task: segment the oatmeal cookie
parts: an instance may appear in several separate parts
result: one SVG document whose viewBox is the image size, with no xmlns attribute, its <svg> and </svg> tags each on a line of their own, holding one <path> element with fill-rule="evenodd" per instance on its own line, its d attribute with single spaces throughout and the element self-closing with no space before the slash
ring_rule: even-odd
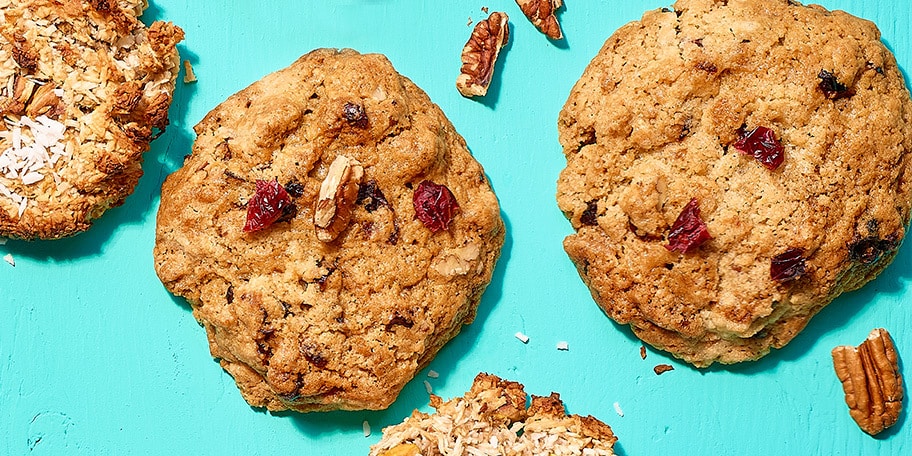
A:
<svg viewBox="0 0 912 456">
<path fill-rule="evenodd" d="M 894 57 L 886 49 L 874 24 L 847 14 L 785 0 L 679 0 L 672 8 L 647 12 L 641 20 L 623 26 L 610 37 L 574 87 L 559 117 L 559 137 L 568 163 L 558 181 L 557 203 L 577 231 L 565 239 L 564 247 L 599 306 L 616 322 L 630 325 L 638 337 L 697 366 L 754 360 L 791 341 L 816 313 L 841 293 L 859 288 L 880 273 L 893 259 L 909 221 L 912 191 L 909 161 L 912 148 L 912 101 Z"/>
<path fill-rule="evenodd" d="M 183 37 L 182 29 L 168 22 L 155 22 L 148 28 L 137 19 L 146 5 L 144 0 L 107 1 L 0 0 L 0 113 L 4 119 L 0 124 L 0 237 L 54 239 L 84 231 L 109 208 L 120 205 L 134 189 L 142 173 L 142 154 L 149 149 L 149 143 L 168 125 L 168 112 L 179 67 L 176 45 Z"/>
<path fill-rule="evenodd" d="M 543 397 L 532 396 L 531 405 L 527 407 L 527 395 L 520 383 L 503 380 L 493 375 L 482 373 L 476 377 L 467 395 L 444 402 L 436 395 L 431 395 L 431 406 L 437 410 L 431 415 L 417 410 L 402 423 L 384 428 L 382 440 L 371 447 L 370 456 L 464 455 L 592 455 L 614 456 L 613 447 L 617 439 L 608 425 L 591 416 L 567 415 L 558 393 Z"/>
<path fill-rule="evenodd" d="M 482 168 L 441 110 L 410 80 L 398 74 L 384 56 L 345 50 L 318 49 L 234 95 L 210 112 L 195 128 L 198 137 L 182 168 L 165 179 L 157 222 L 155 268 L 168 290 L 187 299 L 208 335 L 212 354 L 235 379 L 244 398 L 253 406 L 277 410 L 383 409 L 390 404 L 405 384 L 465 325 L 472 321 L 501 249 L 505 234 L 498 204 Z"/>
</svg>

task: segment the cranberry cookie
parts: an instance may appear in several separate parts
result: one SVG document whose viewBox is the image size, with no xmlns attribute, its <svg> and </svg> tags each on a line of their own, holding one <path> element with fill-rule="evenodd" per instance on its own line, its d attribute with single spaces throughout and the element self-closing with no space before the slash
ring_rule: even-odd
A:
<svg viewBox="0 0 912 456">
<path fill-rule="evenodd" d="M 617 439 L 608 425 L 591 416 L 567 415 L 557 392 L 545 397 L 532 396 L 531 405 L 527 407 L 527 395 L 520 383 L 503 380 L 493 375 L 481 373 L 476 377 L 470 390 L 466 395 L 443 402 L 439 396 L 431 395 L 431 405 L 437 410 L 432 415 L 416 411 L 402 423 L 384 428 L 382 440 L 371 447 L 370 456 L 460 455 L 464 454 L 500 456 L 529 455 L 575 455 L 614 456 L 613 447 Z"/>
<path fill-rule="evenodd" d="M 894 258 L 909 222 L 912 185 L 909 160 L 912 149 L 912 102 L 895 59 L 882 43 L 875 24 L 841 12 L 784 0 L 680 0 L 673 7 L 647 12 L 640 21 L 625 25 L 610 37 L 576 84 L 559 117 L 559 137 L 568 163 L 559 179 L 557 202 L 576 230 L 563 244 L 598 305 L 615 321 L 629 325 L 642 340 L 698 366 L 754 360 L 789 342 L 819 310 L 843 292 L 857 289 L 878 275 Z"/>
<path fill-rule="evenodd" d="M 500 252 L 505 234 L 498 203 L 483 171 L 442 111 L 410 80 L 398 74 L 384 56 L 320 48 L 225 100 L 194 127 L 198 136 L 183 166 L 164 181 L 154 250 L 156 271 L 168 290 L 187 299 L 207 333 L 212 354 L 235 379 L 243 396 L 251 405 L 276 410 L 383 409 L 391 403 L 403 387 L 473 316 Z"/>
<path fill-rule="evenodd" d="M 143 0 L 62 2 L 50 0 L 19 0 L 0 2 L 0 140 L 0 237 L 55 239 L 86 230 L 105 210 L 123 203 L 142 175 L 142 155 L 168 124 L 168 112 L 179 67 L 176 45 L 183 37 L 182 30 L 170 23 L 156 22 L 147 28 L 138 18 L 146 4 Z"/>
</svg>

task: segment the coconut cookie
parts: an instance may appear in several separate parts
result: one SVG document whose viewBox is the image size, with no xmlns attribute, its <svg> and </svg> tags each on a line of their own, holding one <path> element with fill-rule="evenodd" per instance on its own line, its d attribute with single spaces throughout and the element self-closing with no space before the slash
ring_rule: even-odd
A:
<svg viewBox="0 0 912 456">
<path fill-rule="evenodd" d="M 169 23 L 155 22 L 148 28 L 137 19 L 146 5 L 143 0 L 64 2 L 45 0 L 0 1 L 0 113 L 4 119 L 0 124 L 0 237 L 54 239 L 82 232 L 107 209 L 120 205 L 133 190 L 141 174 L 142 155 L 168 124 L 167 114 L 179 68 L 176 44 L 184 37 L 181 29 Z"/>
<path fill-rule="evenodd" d="M 527 395 L 520 383 L 503 380 L 493 375 L 481 373 L 476 377 L 470 390 L 466 395 L 443 402 L 439 396 L 431 395 L 431 406 L 437 410 L 432 414 L 416 411 L 402 423 L 384 428 L 382 440 L 371 447 L 370 456 L 462 455 L 593 455 L 614 455 L 613 446 L 617 439 L 608 425 L 591 416 L 567 415 L 558 393 L 543 397 L 532 396 L 531 405 L 527 407 Z"/>
<path fill-rule="evenodd" d="M 912 187 L 909 162 L 912 149 L 912 102 L 895 59 L 883 45 L 876 25 L 845 13 L 783 0 L 678 1 L 672 8 L 647 12 L 640 21 L 625 25 L 611 36 L 577 82 L 559 117 L 559 137 L 568 163 L 558 179 L 558 204 L 577 232 L 565 238 L 564 247 L 596 301 L 613 320 L 630 326 L 639 338 L 698 366 L 756 359 L 789 342 L 820 309 L 844 292 L 857 289 L 878 275 L 894 259 L 909 220 Z"/>
<path fill-rule="evenodd" d="M 398 74 L 384 56 L 322 49 L 306 54 L 289 67 L 264 78 L 220 104 L 195 127 L 198 137 L 182 168 L 165 180 L 157 222 L 155 268 L 166 288 L 190 301 L 194 315 L 206 329 L 212 354 L 235 379 L 242 394 L 251 405 L 276 410 L 383 409 L 391 403 L 403 387 L 464 325 L 471 322 L 500 252 L 505 234 L 498 204 L 483 171 L 442 111 L 413 82 Z"/>
</svg>

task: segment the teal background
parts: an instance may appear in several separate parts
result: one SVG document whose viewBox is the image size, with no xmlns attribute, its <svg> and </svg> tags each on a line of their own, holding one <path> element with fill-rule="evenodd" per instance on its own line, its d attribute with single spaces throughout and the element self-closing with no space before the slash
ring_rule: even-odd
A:
<svg viewBox="0 0 912 456">
<path fill-rule="evenodd" d="M 273 2 L 154 0 L 143 20 L 170 20 L 184 28 L 187 37 L 180 47 L 182 58 L 191 61 L 200 82 L 189 86 L 178 82 L 170 127 L 145 156 L 144 177 L 124 206 L 111 210 L 87 233 L 56 242 L 9 241 L 0 251 L 15 256 L 16 267 L 0 262 L 0 455 L 99 454 L 366 454 L 384 426 L 399 422 L 415 408 L 428 409 L 424 379 L 445 399 L 463 393 L 480 370 L 524 383 L 529 394 L 560 393 L 571 413 L 596 415 L 615 429 L 618 454 L 825 455 L 912 454 L 912 426 L 905 411 L 898 425 L 875 439 L 863 433 L 850 418 L 828 353 L 835 345 L 860 343 L 872 328 L 884 326 L 893 334 L 908 379 L 912 362 L 911 245 L 904 243 L 894 264 L 862 290 L 844 295 L 822 311 L 790 345 L 757 362 L 698 370 L 649 348 L 647 360 L 640 359 L 640 341 L 600 313 L 562 249 L 561 241 L 572 229 L 555 205 L 556 179 L 565 162 L 557 139 L 556 118 L 572 86 L 606 38 L 619 26 L 667 3 L 662 0 L 570 0 L 560 16 L 567 40 L 551 43 L 524 18 L 513 0 L 466 1 L 352 0 L 323 1 L 277 0 Z M 271 414 L 246 405 L 230 377 L 210 358 L 204 332 L 195 322 L 185 301 L 171 297 L 154 275 L 152 253 L 160 184 L 190 150 L 194 124 L 223 99 L 316 47 L 345 47 L 386 54 L 397 69 L 424 89 L 453 122 L 487 172 L 500 199 L 508 232 L 503 254 L 475 322 L 445 347 L 429 367 L 442 375 L 433 380 L 421 372 L 388 411 Z M 510 14 L 512 41 L 505 50 L 489 95 L 481 101 L 465 100 L 454 88 L 461 49 L 472 30 L 466 22 L 486 17 L 481 6 Z M 826 0 L 823 5 L 875 21 L 906 74 L 912 69 L 912 15 L 907 1 Z M 656 377 L 651 368 L 660 363 L 672 364 L 676 370 Z M 519 330 L 532 338 L 525 346 L 512 336 Z M 366 419 L 374 432 L 366 439 L 361 430 Z M 558 341 L 568 341 L 569 351 L 555 350 Z M 615 401 L 624 411 L 623 418 L 614 412 Z"/>
</svg>

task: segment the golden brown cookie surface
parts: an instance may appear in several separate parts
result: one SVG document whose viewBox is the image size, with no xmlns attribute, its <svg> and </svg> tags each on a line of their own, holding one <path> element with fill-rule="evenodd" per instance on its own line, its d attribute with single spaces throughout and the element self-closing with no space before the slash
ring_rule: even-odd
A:
<svg viewBox="0 0 912 456">
<path fill-rule="evenodd" d="M 571 93 L 559 119 L 560 138 L 568 163 L 558 182 L 558 203 L 577 231 L 563 243 L 598 304 L 617 322 L 630 325 L 639 338 L 699 366 L 756 359 L 790 341 L 816 312 L 841 293 L 858 288 L 876 276 L 891 261 L 906 231 L 912 194 L 908 167 L 912 141 L 912 103 L 894 58 L 880 41 L 875 25 L 844 13 L 782 0 L 680 1 L 671 9 L 652 11 L 618 30 L 603 46 Z"/>
<path fill-rule="evenodd" d="M 142 155 L 149 147 L 149 142 L 166 127 L 179 62 L 175 45 L 184 37 L 181 29 L 169 23 L 156 22 L 147 28 L 137 19 L 145 2 L 59 2 L 47 0 L 0 1 L 0 113 L 4 119 L 0 126 L 0 237 L 55 239 L 81 232 L 110 207 L 120 205 L 133 190 L 141 174 Z"/>
<path fill-rule="evenodd" d="M 413 83 L 396 72 L 384 56 L 323 49 L 306 54 L 288 68 L 269 75 L 226 100 L 199 123 L 192 155 L 164 183 L 158 221 L 155 254 L 157 274 L 169 290 L 188 299 L 208 334 L 212 354 L 234 378 L 248 403 L 274 410 L 380 409 L 389 406 L 401 389 L 474 314 L 504 241 L 504 227 L 495 197 L 480 166 L 439 108 Z M 266 208 L 249 218 L 250 207 Z"/>
</svg>

